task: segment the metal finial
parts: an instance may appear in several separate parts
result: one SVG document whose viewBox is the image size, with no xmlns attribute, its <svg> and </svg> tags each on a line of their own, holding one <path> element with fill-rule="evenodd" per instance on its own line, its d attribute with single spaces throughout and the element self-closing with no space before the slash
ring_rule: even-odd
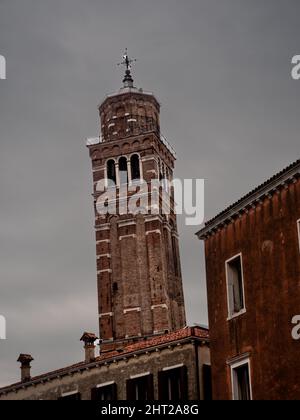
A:
<svg viewBox="0 0 300 420">
<path fill-rule="evenodd" d="M 129 58 L 127 47 L 123 56 L 123 61 L 117 65 L 124 65 L 126 69 L 124 80 L 123 78 L 124 87 L 133 87 L 133 79 L 131 73 L 132 63 L 136 62 L 138 60 Z"/>
</svg>

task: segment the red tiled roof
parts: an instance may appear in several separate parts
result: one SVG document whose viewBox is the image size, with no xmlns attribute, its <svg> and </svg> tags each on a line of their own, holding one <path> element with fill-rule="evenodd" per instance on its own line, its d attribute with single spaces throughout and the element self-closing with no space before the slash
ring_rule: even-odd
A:
<svg viewBox="0 0 300 420">
<path fill-rule="evenodd" d="M 126 346 L 122 352 L 114 352 L 108 353 L 110 358 L 111 357 L 122 354 L 122 355 L 135 352 L 149 348 L 159 346 L 164 344 L 168 344 L 175 341 L 182 340 L 182 339 L 194 336 L 200 338 L 209 339 L 209 332 L 203 328 L 197 327 L 189 327 L 161 336 L 155 337 Z M 97 359 L 101 360 L 102 356 Z"/>
<path fill-rule="evenodd" d="M 33 382 L 38 382 L 49 378 L 50 377 L 54 377 L 62 375 L 74 370 L 80 369 L 90 365 L 92 366 L 98 363 L 108 361 L 117 357 L 124 357 L 137 352 L 143 352 L 143 350 L 147 351 L 149 349 L 154 348 L 186 339 L 196 337 L 194 338 L 202 339 L 206 341 L 209 340 L 209 330 L 198 326 L 193 327 L 187 327 L 171 333 L 160 336 L 154 337 L 125 346 L 122 352 L 114 351 L 105 353 L 96 358 L 94 362 L 90 364 L 85 362 L 81 362 L 53 371 L 37 376 L 31 378 L 31 381 L 26 383 L 19 382 L 2 388 L 0 388 L 0 394 L 8 391 L 12 388 L 28 385 Z"/>
</svg>

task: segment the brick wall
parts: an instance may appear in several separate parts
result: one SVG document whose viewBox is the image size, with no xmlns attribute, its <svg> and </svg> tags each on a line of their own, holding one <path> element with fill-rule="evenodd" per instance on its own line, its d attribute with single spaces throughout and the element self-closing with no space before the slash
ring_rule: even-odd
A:
<svg viewBox="0 0 300 420">
<path fill-rule="evenodd" d="M 95 206 L 95 218 L 97 258 L 97 270 L 100 338 L 105 341 L 102 346 L 102 351 L 110 350 L 115 347 L 108 340 L 120 341 L 139 336 L 147 336 L 183 328 L 186 324 L 176 217 L 172 208 L 170 216 L 163 215 L 161 211 L 153 216 L 150 211 L 145 215 L 122 214 L 102 216 L 98 214 Z M 144 94 L 140 92 L 115 95 L 106 99 L 99 109 L 101 120 L 101 130 L 103 143 L 89 146 L 90 156 L 92 161 L 95 203 L 100 194 L 97 190 L 97 182 L 105 178 L 107 161 L 114 158 L 117 163 L 119 158 L 125 156 L 128 161 L 133 154 L 139 154 L 142 177 L 149 185 L 154 178 L 159 180 L 161 173 L 161 161 L 167 169 L 170 180 L 172 179 L 175 159 L 171 152 L 160 140 L 159 112 L 160 107 L 153 95 Z M 130 120 L 136 120 L 131 126 Z M 147 125 L 150 121 L 153 126 Z"/>
<path fill-rule="evenodd" d="M 292 327 L 291 322 L 293 316 L 300 313 L 300 259 L 297 226 L 297 221 L 300 217 L 300 183 L 299 179 L 268 197 L 226 227 L 211 236 L 205 242 L 211 347 L 214 399 L 232 399 L 230 371 L 227 361 L 239 355 L 249 353 L 251 362 L 251 376 L 254 399 L 300 399 L 300 365 L 299 358 L 300 342 L 293 340 L 291 336 Z M 245 289 L 246 313 L 233 320 L 228 321 L 227 297 L 225 267 L 225 261 L 238 254 L 242 252 Z"/>
</svg>

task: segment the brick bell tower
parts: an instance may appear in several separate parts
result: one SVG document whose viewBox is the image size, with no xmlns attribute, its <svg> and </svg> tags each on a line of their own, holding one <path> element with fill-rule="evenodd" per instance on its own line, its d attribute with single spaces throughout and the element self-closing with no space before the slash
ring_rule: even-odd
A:
<svg viewBox="0 0 300 420">
<path fill-rule="evenodd" d="M 127 343 L 157 335 L 161 335 L 185 327 L 186 322 L 176 217 L 174 210 L 174 202 L 172 196 L 170 214 L 164 215 L 162 211 L 153 212 L 149 193 L 149 208 L 141 214 L 120 213 L 112 214 L 99 214 L 96 203 L 100 194 L 97 187 L 99 181 L 106 180 L 107 188 L 111 188 L 110 182 L 115 183 L 116 196 L 119 197 L 121 187 L 135 185 L 138 191 L 139 182 L 143 179 L 150 186 L 152 180 L 172 179 L 176 157 L 172 148 L 160 135 L 160 106 L 154 95 L 135 88 L 129 67 L 132 62 L 126 52 L 123 63 L 127 68 L 122 88 L 116 93 L 107 97 L 99 107 L 101 123 L 101 136 L 96 139 L 89 139 L 87 144 L 92 162 L 94 191 L 98 297 L 101 352 L 122 348 Z"/>
</svg>

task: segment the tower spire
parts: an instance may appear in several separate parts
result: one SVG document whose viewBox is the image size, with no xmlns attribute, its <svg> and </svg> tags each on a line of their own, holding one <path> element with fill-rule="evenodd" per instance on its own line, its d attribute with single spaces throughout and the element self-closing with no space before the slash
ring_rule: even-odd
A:
<svg viewBox="0 0 300 420">
<path fill-rule="evenodd" d="M 123 61 L 117 65 L 121 65 L 125 66 L 126 70 L 125 71 L 125 75 L 123 81 L 123 87 L 126 88 L 131 88 L 133 87 L 133 83 L 134 81 L 131 74 L 132 63 L 136 62 L 138 60 L 134 59 L 131 59 L 128 55 L 128 51 L 126 47 L 123 57 Z"/>
</svg>

